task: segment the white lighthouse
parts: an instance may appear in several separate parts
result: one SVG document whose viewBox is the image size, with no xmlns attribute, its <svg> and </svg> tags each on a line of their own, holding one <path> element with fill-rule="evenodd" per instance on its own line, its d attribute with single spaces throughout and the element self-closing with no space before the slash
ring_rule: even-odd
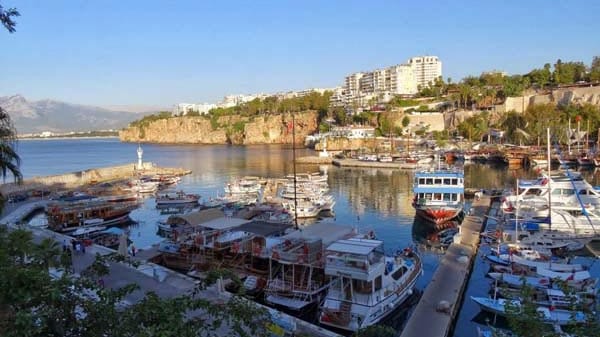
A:
<svg viewBox="0 0 600 337">
<path fill-rule="evenodd" d="M 143 149 L 141 148 L 141 144 L 138 143 L 137 153 L 138 161 L 137 168 L 138 170 L 142 170 L 143 168 L 143 159 L 142 161 L 143 153 Z"/>
</svg>

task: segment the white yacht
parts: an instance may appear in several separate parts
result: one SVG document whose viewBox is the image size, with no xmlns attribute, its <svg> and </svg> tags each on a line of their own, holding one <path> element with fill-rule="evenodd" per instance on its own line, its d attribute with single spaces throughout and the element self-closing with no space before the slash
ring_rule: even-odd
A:
<svg viewBox="0 0 600 337">
<path fill-rule="evenodd" d="M 333 243 L 326 249 L 325 274 L 331 278 L 331 283 L 320 311 L 319 322 L 323 325 L 340 329 L 351 332 L 378 323 L 397 308 L 413 293 L 413 289 L 418 278 L 422 273 L 422 265 L 419 256 L 415 253 L 408 249 L 392 257 L 385 256 L 382 241 L 377 240 L 352 238 L 337 241 Z"/>
</svg>

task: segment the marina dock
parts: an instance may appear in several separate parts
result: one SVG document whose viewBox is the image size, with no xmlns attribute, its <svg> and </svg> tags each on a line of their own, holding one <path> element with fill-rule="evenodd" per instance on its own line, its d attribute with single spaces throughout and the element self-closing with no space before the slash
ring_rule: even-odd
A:
<svg viewBox="0 0 600 337">
<path fill-rule="evenodd" d="M 431 281 L 425 290 L 420 300 L 402 332 L 401 337 L 412 337 L 431 336 L 444 337 L 449 336 L 456 315 L 460 306 L 464 290 L 468 280 L 474 259 L 477 253 L 481 230 L 491 203 L 491 196 L 484 195 L 478 200 L 474 200 L 471 209 L 460 227 L 460 239 L 455 238 L 455 242 L 451 244 L 442 259 Z"/>
<path fill-rule="evenodd" d="M 371 168 L 379 168 L 402 169 L 415 169 L 418 165 L 415 163 L 388 162 L 370 161 L 363 161 L 355 159 L 335 159 L 331 162 L 335 165 L 341 167 L 348 167 Z"/>
<path fill-rule="evenodd" d="M 181 168 L 168 168 L 156 166 L 152 163 L 146 161 L 140 169 L 135 163 L 116 166 L 89 169 L 84 171 L 72 172 L 63 174 L 40 177 L 35 177 L 23 180 L 22 184 L 10 183 L 0 185 L 0 194 L 7 195 L 37 190 L 44 191 L 53 191 L 78 188 L 87 185 L 113 181 L 131 178 L 137 175 L 168 175 L 183 176 L 191 173 L 191 171 Z"/>
</svg>

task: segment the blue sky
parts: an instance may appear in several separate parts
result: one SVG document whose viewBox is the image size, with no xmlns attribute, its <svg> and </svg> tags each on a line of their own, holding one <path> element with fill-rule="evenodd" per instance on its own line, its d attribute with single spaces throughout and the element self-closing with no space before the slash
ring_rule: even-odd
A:
<svg viewBox="0 0 600 337">
<path fill-rule="evenodd" d="M 600 1 L 428 1 L 310 1 L 290 0 L 218 1 L 86 0 L 76 1 L 0 0 L 4 8 L 16 7 L 21 13 L 15 34 L 0 31 L 2 71 L 0 77 L 0 96 L 20 93 L 31 99 L 51 98 L 77 103 L 98 105 L 137 104 L 168 106 L 178 102 L 214 102 L 226 94 L 266 92 L 341 85 L 347 73 L 403 63 L 411 56 L 427 54 L 439 56 L 443 62 L 443 75 L 455 81 L 463 77 L 494 69 L 515 73 L 522 73 L 548 62 L 576 60 L 589 64 L 594 55 L 600 55 L 599 21 Z"/>
</svg>

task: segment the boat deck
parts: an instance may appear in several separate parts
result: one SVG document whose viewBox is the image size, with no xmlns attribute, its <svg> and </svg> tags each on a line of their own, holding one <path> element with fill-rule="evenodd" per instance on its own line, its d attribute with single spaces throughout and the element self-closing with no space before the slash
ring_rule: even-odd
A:
<svg viewBox="0 0 600 337">
<path fill-rule="evenodd" d="M 474 200 L 471 208 L 470 215 L 466 216 L 460 228 L 460 242 L 451 244 L 441 261 L 431 281 L 425 290 L 422 297 L 402 332 L 401 337 L 410 337 L 433 336 L 443 337 L 448 336 L 462 299 L 463 292 L 469 276 L 473 259 L 476 255 L 485 214 L 488 212 L 491 201 L 490 195 L 484 195 L 478 200 Z M 447 301 L 450 305 L 449 310 L 440 311 L 438 308 L 441 301 Z"/>
</svg>

